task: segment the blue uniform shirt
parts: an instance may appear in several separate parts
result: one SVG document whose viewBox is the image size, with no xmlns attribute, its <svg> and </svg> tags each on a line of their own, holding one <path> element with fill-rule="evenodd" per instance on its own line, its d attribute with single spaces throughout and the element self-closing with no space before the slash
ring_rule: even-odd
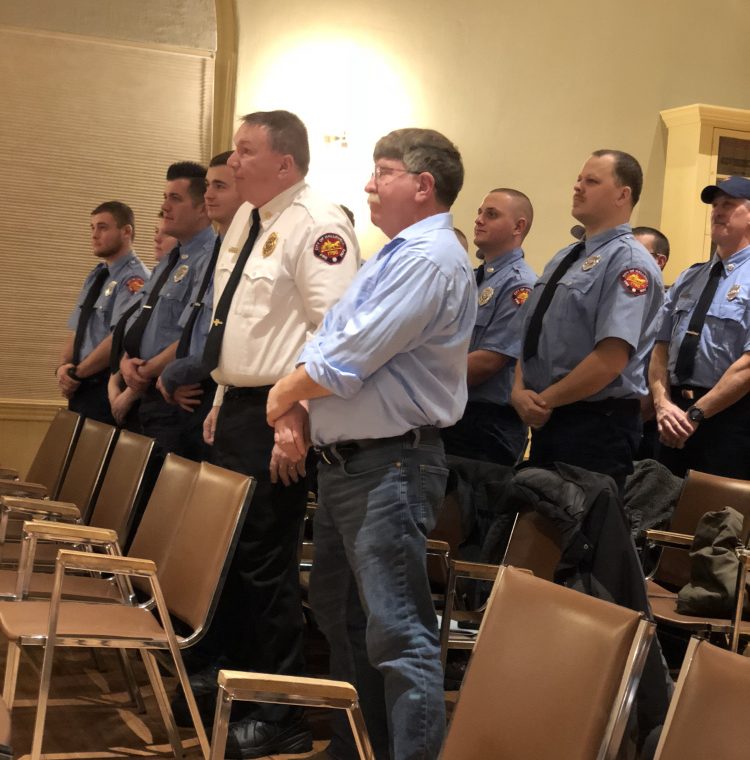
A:
<svg viewBox="0 0 750 760">
<path fill-rule="evenodd" d="M 692 375 L 683 383 L 708 388 L 713 387 L 730 366 L 744 353 L 750 350 L 750 245 L 730 256 L 723 264 L 723 270 L 715 295 L 709 308 L 700 337 Z M 679 384 L 674 372 L 678 354 L 694 309 L 709 278 L 710 271 L 717 258 L 702 265 L 691 267 L 682 273 L 668 292 L 661 313 L 661 322 L 656 340 L 669 342 L 668 370 L 671 384 Z"/>
<path fill-rule="evenodd" d="M 110 265 L 99 264 L 91 270 L 82 287 L 76 305 L 69 318 L 67 325 L 72 331 L 76 331 L 81 309 L 89 289 L 101 266 L 109 266 L 109 275 L 94 305 L 94 309 L 87 324 L 80 355 L 81 360 L 90 354 L 111 332 L 123 314 L 140 296 L 141 290 L 150 277 L 150 272 L 132 251 Z"/>
<path fill-rule="evenodd" d="M 528 296 L 538 277 L 524 260 L 522 250 L 517 248 L 485 264 L 485 277 L 478 287 L 478 307 L 476 323 L 468 351 L 486 350 L 512 357 L 518 356 L 520 337 L 518 331 L 510 328 L 510 323 Z M 487 402 L 503 405 L 509 405 L 516 359 L 511 358 L 501 370 L 481 384 L 468 388 L 468 401 Z"/>
<path fill-rule="evenodd" d="M 178 261 L 163 287 L 153 308 L 153 312 L 142 337 L 140 351 L 141 358 L 150 359 L 178 340 L 181 334 L 180 318 L 189 301 L 197 282 L 199 284 L 211 255 L 216 235 L 213 229 L 210 225 L 181 246 Z M 149 282 L 144 287 L 142 293 L 142 304 L 147 302 L 151 287 L 157 282 L 164 267 L 168 266 L 169 257 L 165 257 L 156 267 Z M 128 325 L 129 330 L 140 312 L 137 311 L 131 318 Z"/>
<path fill-rule="evenodd" d="M 656 318 L 664 299 L 660 270 L 651 256 L 633 237 L 630 224 L 623 224 L 585 240 L 585 251 L 561 279 L 544 317 L 536 356 L 522 362 L 523 378 L 527 388 L 540 392 L 569 374 L 605 338 L 623 339 L 631 348 L 630 360 L 621 374 L 603 389 L 585 400 L 595 401 L 611 398 L 637 398 L 648 394 L 644 373 L 644 361 L 651 350 L 656 332 Z M 527 335 L 529 322 L 545 286 L 560 262 L 573 247 L 568 246 L 553 257 L 538 280 L 524 307 L 518 314 L 521 336 Z M 516 355 L 522 355 L 522 339 Z"/>
<path fill-rule="evenodd" d="M 427 217 L 402 231 L 362 267 L 340 301 L 328 311 L 319 330 L 303 348 L 299 360 L 314 380 L 331 391 L 334 396 L 309 401 L 313 442 L 320 445 L 351 439 L 391 437 L 423 425 L 450 426 L 462 416 L 466 401 L 466 355 L 476 316 L 476 288 L 466 255 L 455 236 L 450 212 Z"/>
<path fill-rule="evenodd" d="M 208 333 L 212 323 L 213 299 L 213 274 L 202 299 L 202 306 L 193 327 L 188 355 L 173 361 L 164 369 L 161 375 L 161 380 L 167 391 L 171 394 L 181 385 L 201 383 L 209 378 L 210 374 L 205 371 L 203 361 L 203 354 Z M 196 284 L 189 304 L 184 310 L 180 320 L 180 327 L 184 329 L 193 309 L 191 304 L 196 302 L 202 280 L 202 276 Z"/>
</svg>

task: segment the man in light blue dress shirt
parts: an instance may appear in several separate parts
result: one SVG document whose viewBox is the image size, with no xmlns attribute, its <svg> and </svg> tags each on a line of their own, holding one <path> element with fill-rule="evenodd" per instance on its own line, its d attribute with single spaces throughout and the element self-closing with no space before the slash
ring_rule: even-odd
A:
<svg viewBox="0 0 750 760">
<path fill-rule="evenodd" d="M 318 333 L 303 348 L 297 369 L 279 381 L 268 396 L 269 423 L 275 424 L 277 441 L 300 458 L 305 448 L 300 431 L 285 423 L 285 417 L 298 402 L 309 399 L 311 436 L 320 453 L 319 506 L 315 522 L 316 558 L 309 597 L 317 619 L 331 646 L 331 676 L 356 683 L 377 758 L 437 758 L 444 732 L 445 720 L 437 624 L 425 567 L 425 543 L 443 499 L 448 472 L 438 429 L 456 423 L 466 404 L 467 351 L 476 316 L 476 289 L 466 256 L 454 233 L 450 208 L 463 183 L 463 168 L 458 150 L 444 136 L 431 130 L 402 128 L 383 137 L 374 148 L 375 169 L 367 185 L 372 222 L 392 239 L 360 271 L 340 301 L 328 312 Z M 337 729 L 327 755 L 338 760 L 357 757 Z"/>
</svg>

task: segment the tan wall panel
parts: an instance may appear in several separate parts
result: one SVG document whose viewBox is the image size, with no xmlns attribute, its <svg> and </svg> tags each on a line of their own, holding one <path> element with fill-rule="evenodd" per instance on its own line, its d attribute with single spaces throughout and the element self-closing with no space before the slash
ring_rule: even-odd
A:
<svg viewBox="0 0 750 760">
<path fill-rule="evenodd" d="M 236 114 L 259 108 L 285 107 L 298 112 L 312 129 L 312 177 L 334 197 L 356 210 L 357 231 L 369 256 L 383 240 L 369 226 L 362 188 L 369 174 L 374 139 L 391 128 L 426 125 L 444 131 L 461 148 L 466 164 L 466 182 L 455 208 L 456 224 L 471 233 L 476 208 L 486 190 L 498 185 L 516 186 L 530 194 L 537 216 L 526 246 L 531 264 L 538 270 L 569 238 L 572 184 L 590 150 L 605 147 L 625 149 L 637 155 L 646 172 L 646 189 L 633 221 L 657 226 L 660 218 L 666 137 L 658 112 L 666 108 L 698 102 L 743 108 L 750 107 L 746 75 L 750 56 L 746 40 L 750 19 L 750 3 L 734 0 L 706 4 L 700 0 L 578 0 L 572 4 L 543 0 L 525 3 L 496 0 L 413 2 L 382 0 L 376 4 L 326 0 L 312 4 L 298 0 L 237 0 L 241 27 Z M 322 137 L 347 130 L 348 149 L 333 149 Z"/>
<path fill-rule="evenodd" d="M 29 402 L 20 400 L 0 400 L 0 465 L 18 470 L 22 477 L 26 474 L 33 458 L 59 406 L 56 402 Z"/>
<path fill-rule="evenodd" d="M 65 332 L 67 319 L 86 273 L 94 264 L 88 234 L 90 211 L 103 200 L 120 199 L 132 206 L 136 216 L 136 251 L 151 265 L 153 227 L 161 200 L 166 166 L 177 159 L 207 160 L 210 149 L 213 60 L 207 54 L 155 49 L 88 38 L 0 28 L 0 100 L 3 104 L 3 128 L 0 134 L 0 160 L 5 178 L 0 189 L 0 253 L 3 263 L 3 277 L 0 281 L 0 323 L 6 347 L 0 367 L 0 398 L 59 399 L 53 374 Z"/>
</svg>

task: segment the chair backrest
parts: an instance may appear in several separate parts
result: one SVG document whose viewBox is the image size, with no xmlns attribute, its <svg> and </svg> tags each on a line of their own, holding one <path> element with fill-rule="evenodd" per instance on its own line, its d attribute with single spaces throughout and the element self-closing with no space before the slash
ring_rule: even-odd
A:
<svg viewBox="0 0 750 760">
<path fill-rule="evenodd" d="M 748 697 L 750 693 L 750 659 L 693 638 L 687 651 L 656 752 L 654 760 L 684 760 L 688 758 L 714 758 L 724 760 L 746 760 L 750 745 L 750 723 L 747 718 Z"/>
<path fill-rule="evenodd" d="M 128 552 L 129 556 L 153 560 L 158 568 L 162 568 L 170 552 L 177 528 L 182 520 L 182 515 L 201 466 L 198 463 L 170 453 L 165 459 Z M 150 583 L 135 576 L 132 580 L 133 585 L 145 592 L 150 592 Z"/>
<path fill-rule="evenodd" d="M 746 542 L 750 533 L 750 481 L 719 476 L 696 471 L 688 471 L 669 529 L 675 532 L 693 534 L 701 517 L 708 511 L 720 510 L 727 506 L 732 507 L 745 516 L 742 539 Z M 654 577 L 658 584 L 680 588 L 690 580 L 690 559 L 687 551 L 665 548 L 662 552 Z"/>
<path fill-rule="evenodd" d="M 65 409 L 60 409 L 52 421 L 44 437 L 25 477 L 26 481 L 43 484 L 46 488 L 50 498 L 56 499 L 80 429 L 81 419 L 78 414 Z"/>
<path fill-rule="evenodd" d="M 638 613 L 549 582 L 521 570 L 501 566 L 457 702 L 441 756 L 442 760 L 485 760 L 492 757 L 531 760 L 553 757 L 557 760 L 591 760 L 613 756 L 617 752 L 634 686 L 641 672 L 630 672 L 641 668 L 653 629 Z"/>
<path fill-rule="evenodd" d="M 124 545 L 128 535 L 143 483 L 144 477 L 154 446 L 153 439 L 122 429 L 117 439 L 90 519 L 91 526 L 114 530 L 118 535 L 120 546 Z"/>
<path fill-rule="evenodd" d="M 158 570 L 158 578 L 170 613 L 188 625 L 195 632 L 202 633 L 210 622 L 239 533 L 254 487 L 253 478 L 203 462 L 171 544 L 169 554 Z"/>
<path fill-rule="evenodd" d="M 549 520 L 535 511 L 523 511 L 518 513 L 508 543 L 502 564 L 531 570 L 536 577 L 551 581 L 561 556 L 561 535 L 556 526 Z"/>
<path fill-rule="evenodd" d="M 96 498 L 107 464 L 117 430 L 115 427 L 87 418 L 83 422 L 75 448 L 58 494 L 58 500 L 73 503 L 79 508 L 82 518 L 86 521 Z"/>
</svg>

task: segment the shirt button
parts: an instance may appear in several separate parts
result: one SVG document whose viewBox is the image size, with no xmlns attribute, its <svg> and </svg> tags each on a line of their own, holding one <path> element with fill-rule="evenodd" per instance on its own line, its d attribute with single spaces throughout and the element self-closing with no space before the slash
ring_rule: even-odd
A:
<svg viewBox="0 0 750 760">
<path fill-rule="evenodd" d="M 487 270 L 486 271 L 491 274 L 492 273 L 494 273 L 495 269 L 493 268 L 487 268 Z"/>
<path fill-rule="evenodd" d="M 729 264 L 727 265 L 727 269 L 730 273 L 731 272 L 734 270 L 735 266 L 734 264 Z"/>
</svg>

